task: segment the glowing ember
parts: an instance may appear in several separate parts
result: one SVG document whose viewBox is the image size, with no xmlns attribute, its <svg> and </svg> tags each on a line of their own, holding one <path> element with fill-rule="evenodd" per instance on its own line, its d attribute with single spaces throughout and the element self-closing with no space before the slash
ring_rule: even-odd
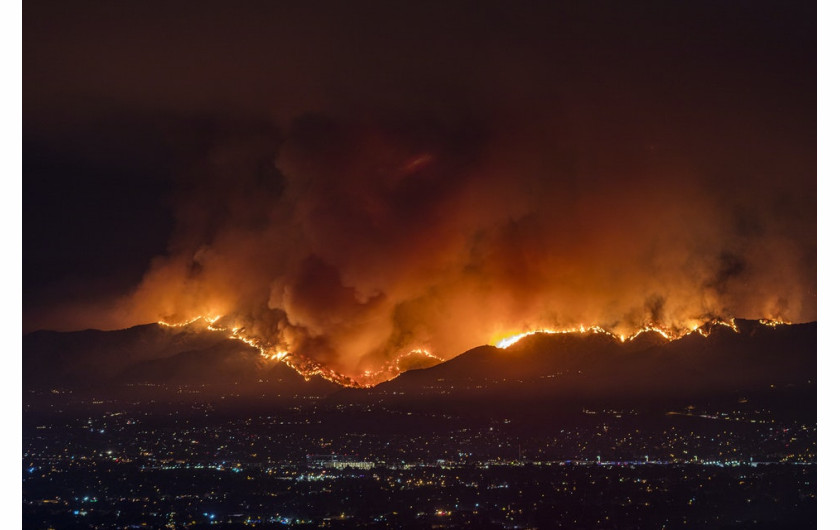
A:
<svg viewBox="0 0 840 530">
<path fill-rule="evenodd" d="M 660 335 L 664 338 L 668 340 L 672 340 L 678 337 L 673 334 L 663 329 L 656 326 L 650 325 L 645 325 L 629 337 L 627 340 L 632 341 L 642 334 L 648 332 L 654 332 Z M 621 340 L 623 343 L 625 340 L 622 335 Z"/>
<path fill-rule="evenodd" d="M 771 327 L 776 327 L 782 325 L 791 325 L 791 322 L 782 320 L 772 319 L 760 319 L 759 322 L 760 324 Z"/>
<path fill-rule="evenodd" d="M 504 338 L 496 343 L 496 348 L 506 349 L 526 337 L 536 334 L 605 334 L 621 342 L 631 342 L 644 333 L 653 332 L 658 334 L 668 341 L 676 340 L 694 332 L 698 332 L 705 337 L 709 335 L 712 328 L 716 326 L 723 326 L 738 332 L 734 319 L 726 320 L 715 319 L 703 325 L 693 325 L 689 328 L 670 330 L 651 324 L 647 324 L 628 336 L 624 334 L 617 335 L 599 326 L 591 326 L 587 327 L 582 325 L 578 327 L 559 330 L 553 329 L 542 329 L 524 332 Z"/>
<path fill-rule="evenodd" d="M 651 325 L 647 325 L 635 332 L 627 338 L 624 334 L 617 335 L 599 326 L 585 326 L 581 325 L 577 327 L 559 330 L 545 329 L 524 332 L 502 339 L 496 343 L 496 348 L 505 349 L 518 342 L 525 337 L 537 334 L 604 334 L 622 342 L 631 341 L 643 333 L 651 331 L 658 333 L 668 340 L 672 340 L 678 337 L 658 327 Z"/>
<path fill-rule="evenodd" d="M 378 370 L 366 370 L 357 380 L 360 386 L 366 387 L 370 387 L 384 381 L 390 380 L 397 376 L 405 370 L 400 365 L 401 362 L 412 356 L 422 356 L 437 362 L 443 362 L 444 360 L 425 349 L 417 348 L 401 354 Z"/>
</svg>

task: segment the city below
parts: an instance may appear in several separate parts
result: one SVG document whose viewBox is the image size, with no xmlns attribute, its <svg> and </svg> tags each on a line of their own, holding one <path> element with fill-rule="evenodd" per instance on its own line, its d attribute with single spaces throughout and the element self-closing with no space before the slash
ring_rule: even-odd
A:
<svg viewBox="0 0 840 530">
<path fill-rule="evenodd" d="M 296 396 L 277 404 L 276 396 L 245 396 L 204 386 L 146 386 L 133 388 L 134 397 L 102 398 L 85 392 L 56 389 L 28 392 L 24 397 L 23 495 L 25 528 L 182 528 L 295 526 L 304 528 L 401 527 L 434 528 L 801 528 L 816 524 L 816 422 L 769 405 L 774 400 L 740 397 L 711 404 L 689 403 L 670 411 L 651 403 L 634 408 L 562 407 L 517 414 L 477 408 L 470 411 L 391 404 L 384 399 L 363 402 L 326 397 Z"/>
</svg>

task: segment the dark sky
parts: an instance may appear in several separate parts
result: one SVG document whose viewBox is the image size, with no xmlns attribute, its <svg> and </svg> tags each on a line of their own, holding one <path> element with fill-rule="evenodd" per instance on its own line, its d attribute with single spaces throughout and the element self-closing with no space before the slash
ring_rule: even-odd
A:
<svg viewBox="0 0 840 530">
<path fill-rule="evenodd" d="M 677 326 L 712 316 L 774 317 L 800 321 L 816 319 L 816 5 L 806 2 L 492 2 L 456 3 L 398 2 L 31 2 L 24 9 L 23 253 L 24 329 L 112 327 L 219 312 L 257 335 L 319 359 L 349 370 L 418 344 L 448 355 L 512 330 L 577 322 L 628 328 L 648 321 Z"/>
</svg>

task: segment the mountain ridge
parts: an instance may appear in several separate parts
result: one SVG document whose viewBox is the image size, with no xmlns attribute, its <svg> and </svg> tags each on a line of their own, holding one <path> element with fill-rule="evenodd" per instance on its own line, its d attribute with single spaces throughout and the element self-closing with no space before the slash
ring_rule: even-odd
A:
<svg viewBox="0 0 840 530">
<path fill-rule="evenodd" d="M 816 323 L 769 326 L 756 321 L 736 319 L 737 332 L 724 324 L 710 326 L 702 335 L 696 331 L 670 341 L 655 331 L 646 331 L 625 342 L 610 334 L 597 332 L 539 333 L 528 335 L 504 349 L 488 345 L 478 346 L 431 367 L 407 371 L 373 387 L 344 392 L 345 388 L 317 377 L 306 378 L 282 363 L 267 364 L 250 345 L 202 327 L 175 327 L 147 324 L 115 331 L 86 330 L 72 332 L 36 331 L 24 336 L 23 371 L 24 387 L 87 386 L 149 382 L 164 384 L 239 383 L 268 379 L 297 392 L 337 393 L 343 396 L 396 393 L 421 396 L 436 390 L 476 394 L 511 391 L 551 395 L 638 394 L 709 392 L 760 388 L 772 384 L 802 384 L 816 380 Z"/>
<path fill-rule="evenodd" d="M 633 341 L 624 343 L 608 334 L 533 334 L 504 349 L 488 346 L 480 346 L 433 367 L 406 372 L 369 390 L 376 394 L 428 394 L 440 391 L 489 394 L 495 388 L 501 392 L 517 385 L 532 387 L 523 389 L 531 393 L 538 387 L 556 391 L 546 393 L 585 395 L 613 393 L 639 395 L 748 391 L 776 385 L 804 385 L 816 382 L 816 322 L 772 327 L 753 321 L 737 319 L 738 332 L 724 326 L 716 326 L 705 336 L 695 332 L 670 341 L 648 343 L 641 347 Z"/>
</svg>

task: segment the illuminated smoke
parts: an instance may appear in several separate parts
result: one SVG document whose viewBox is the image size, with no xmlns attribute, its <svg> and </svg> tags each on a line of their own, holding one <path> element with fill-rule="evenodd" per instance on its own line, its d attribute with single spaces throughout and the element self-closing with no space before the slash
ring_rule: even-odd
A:
<svg viewBox="0 0 840 530">
<path fill-rule="evenodd" d="M 597 330 L 628 339 L 641 330 L 654 330 L 671 339 L 712 321 L 727 323 L 734 317 L 795 321 L 815 319 L 811 246 L 795 239 L 802 231 L 765 212 L 763 203 L 742 206 L 752 191 L 710 178 L 682 161 L 577 141 L 567 131 L 548 131 L 558 142 L 546 145 L 520 124 L 500 124 L 470 120 L 394 122 L 306 115 L 293 122 L 279 148 L 258 137 L 221 145 L 209 157 L 224 162 L 196 172 L 177 199 L 179 224 L 168 254 L 155 260 L 135 294 L 126 300 L 127 324 L 150 321 L 183 322 L 205 314 L 220 328 L 308 375 L 322 374 L 335 381 L 365 384 L 395 376 L 409 352 L 443 360 L 479 344 L 494 344 L 527 330 Z M 743 181 L 754 184 L 761 179 L 747 174 Z"/>
</svg>

